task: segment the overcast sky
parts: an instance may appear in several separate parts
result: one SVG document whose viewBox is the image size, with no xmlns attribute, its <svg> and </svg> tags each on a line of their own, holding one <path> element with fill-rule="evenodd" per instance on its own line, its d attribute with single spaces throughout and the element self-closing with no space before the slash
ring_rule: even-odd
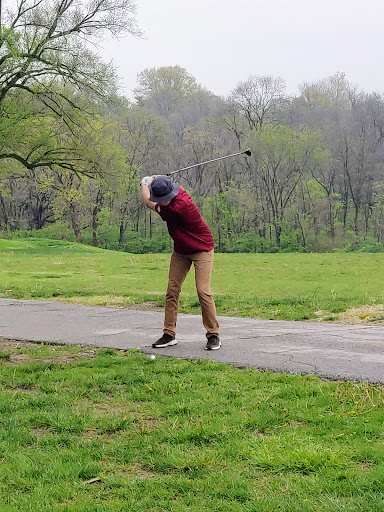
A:
<svg viewBox="0 0 384 512">
<path fill-rule="evenodd" d="M 107 60 L 113 59 L 122 79 L 123 93 L 130 98 L 136 84 L 137 74 L 146 68 L 178 65 L 186 69 L 202 85 L 217 95 L 227 96 L 238 82 L 245 80 L 251 75 L 270 75 L 284 77 L 289 93 L 297 93 L 299 83 L 325 78 L 339 71 L 345 72 L 348 80 L 367 92 L 384 92 L 383 39 L 384 0 L 148 0 L 136 0 L 138 22 L 145 35 L 145 39 L 136 39 L 131 36 L 115 41 L 105 40 L 99 53 Z"/>
</svg>

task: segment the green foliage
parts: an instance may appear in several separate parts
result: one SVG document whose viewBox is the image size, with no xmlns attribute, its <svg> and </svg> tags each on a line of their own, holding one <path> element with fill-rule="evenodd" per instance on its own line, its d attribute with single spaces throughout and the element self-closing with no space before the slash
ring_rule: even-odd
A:
<svg viewBox="0 0 384 512">
<path fill-rule="evenodd" d="M 99 36 L 104 32 L 141 34 L 130 15 L 135 9 L 130 0 L 101 2 L 96 4 L 66 2 L 60 3 L 43 0 L 38 2 L 22 2 L 20 6 L 12 2 L 2 12 L 0 32 L 0 65 L 2 78 L 0 88 L 0 159 L 2 170 L 14 167 L 21 173 L 41 168 L 60 169 L 69 169 L 74 172 L 88 174 L 95 171 L 98 156 L 95 146 L 88 148 L 90 141 L 97 142 L 97 136 L 90 126 L 101 100 L 111 99 L 116 90 L 116 76 L 111 64 L 104 64 L 96 53 L 92 52 L 80 34 L 87 34 L 86 40 Z"/>
<path fill-rule="evenodd" d="M 306 186 L 309 194 L 312 199 L 320 200 L 326 197 L 326 193 L 324 189 L 315 179 L 312 178 L 305 182 Z"/>
<path fill-rule="evenodd" d="M 261 237 L 254 233 L 249 233 L 242 236 L 234 237 L 230 237 L 226 238 L 222 245 L 222 249 L 221 252 L 228 253 L 275 253 L 279 251 L 279 250 L 275 243 L 266 239 Z"/>
<path fill-rule="evenodd" d="M 125 235 L 125 241 L 124 246 L 120 248 L 118 242 L 118 231 L 117 227 L 101 224 L 100 231 L 98 238 L 100 248 L 127 252 L 135 254 L 158 253 L 169 253 L 172 249 L 172 244 L 168 234 L 155 231 L 152 238 L 142 236 L 138 233 L 134 231 L 128 230 Z M 58 222 L 38 230 L 19 230 L 9 233 L 9 240 L 16 239 L 31 238 L 63 240 L 72 241 L 76 241 L 73 231 L 69 226 L 62 222 Z M 92 232 L 90 228 L 85 228 L 83 231 L 83 242 L 87 245 L 92 245 Z"/>
<path fill-rule="evenodd" d="M 178 66 L 164 66 L 164 67 L 145 69 L 138 75 L 138 86 L 134 91 L 135 97 L 139 105 L 149 106 L 160 115 L 167 117 L 176 112 L 185 97 L 189 97 L 198 90 L 198 86 L 194 77 L 188 73 L 185 69 Z"/>
<path fill-rule="evenodd" d="M 373 253 L 383 252 L 383 244 L 373 237 L 365 237 L 360 241 L 359 246 L 359 250 L 360 252 Z"/>
<path fill-rule="evenodd" d="M 16 230 L 8 234 L 10 239 L 39 238 L 46 239 L 63 240 L 75 242 L 75 236 L 73 232 L 68 225 L 60 221 L 58 221 L 53 224 L 47 226 L 41 229 L 25 230 Z"/>
<path fill-rule="evenodd" d="M 216 253 L 254 253 L 327 252 L 343 253 L 356 251 L 371 253 L 377 253 L 384 252 L 383 244 L 373 237 L 365 237 L 357 238 L 353 232 L 348 233 L 343 236 L 339 236 L 332 241 L 325 232 L 321 232 L 315 235 L 310 229 L 306 234 L 306 246 L 303 248 L 300 230 L 291 230 L 289 223 L 284 223 L 282 228 L 281 243 L 279 248 L 274 241 L 251 232 L 239 235 L 228 229 L 219 249 L 216 243 Z M 173 243 L 167 232 L 163 229 L 154 228 L 151 237 L 143 235 L 137 231 L 127 230 L 125 234 L 125 241 L 123 247 L 119 247 L 118 238 L 119 234 L 117 226 L 109 224 L 109 215 L 105 213 L 104 220 L 100 219 L 98 240 L 100 248 L 122 251 L 136 254 L 159 253 L 168 253 L 172 251 Z M 18 230 L 8 233 L 8 239 L 37 238 L 76 241 L 73 231 L 67 223 L 58 221 L 41 229 L 27 230 Z M 92 245 L 92 230 L 88 227 L 82 230 L 83 236 L 83 244 Z M 212 226 L 212 231 L 216 240 L 218 239 L 218 226 Z"/>
<path fill-rule="evenodd" d="M 172 244 L 168 235 L 166 234 L 155 234 L 152 238 L 142 237 L 138 233 L 133 231 L 129 231 L 126 235 L 126 239 L 123 250 L 126 252 L 129 252 L 137 254 L 154 253 L 169 253 L 172 249 Z"/>
<path fill-rule="evenodd" d="M 7 28 L 2 26 L 0 30 L 0 38 L 1 46 L 4 46 L 11 56 L 15 58 L 19 55 L 18 43 L 20 40 L 21 34 L 17 32 L 14 28 Z"/>
<path fill-rule="evenodd" d="M 322 150 L 322 139 L 321 134 L 312 131 L 306 128 L 302 130 L 296 130 L 288 126 L 282 126 L 264 125 L 259 131 L 250 133 L 247 140 L 248 144 L 254 149 L 254 157 L 259 161 L 260 165 L 269 168 L 273 168 L 276 164 L 280 169 L 281 174 L 280 177 L 285 179 L 290 169 L 295 168 L 301 172 L 310 167 L 320 163 L 329 157 L 329 152 Z"/>
</svg>

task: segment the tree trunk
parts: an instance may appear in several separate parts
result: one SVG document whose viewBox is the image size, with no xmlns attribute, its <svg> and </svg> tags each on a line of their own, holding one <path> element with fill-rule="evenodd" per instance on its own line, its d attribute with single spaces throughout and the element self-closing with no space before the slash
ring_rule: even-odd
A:
<svg viewBox="0 0 384 512">
<path fill-rule="evenodd" d="M 71 225 L 78 243 L 83 243 L 83 237 L 82 232 L 79 221 L 79 214 L 78 209 L 76 203 L 71 203 L 70 206 L 70 215 Z"/>
<path fill-rule="evenodd" d="M 328 196 L 329 212 L 329 232 L 332 239 L 334 239 L 335 235 L 335 226 L 334 222 L 335 220 L 333 207 L 333 203 L 332 199 Z"/>
<path fill-rule="evenodd" d="M 122 249 L 124 245 L 124 240 L 126 228 L 125 227 L 123 220 L 120 221 L 119 230 L 119 238 L 118 240 L 119 248 Z"/>
<path fill-rule="evenodd" d="M 92 244 L 94 247 L 98 247 L 98 239 L 97 235 L 98 223 L 98 210 L 96 206 L 92 211 Z"/>
<path fill-rule="evenodd" d="M 300 230 L 301 234 L 301 244 L 304 249 L 306 248 L 306 237 L 303 225 L 300 219 L 300 218 L 299 214 L 296 214 L 296 216 L 297 224 Z"/>
<path fill-rule="evenodd" d="M 280 249 L 281 243 L 281 226 L 279 222 L 275 222 L 274 224 L 275 230 L 275 240 L 278 248 L 279 247 Z"/>
<path fill-rule="evenodd" d="M 94 247 L 98 247 L 98 235 L 97 233 L 99 224 L 98 219 L 98 214 L 100 213 L 103 203 L 103 195 L 101 190 L 99 187 L 95 201 L 94 206 L 92 209 L 92 243 Z"/>
<path fill-rule="evenodd" d="M 360 210 L 359 205 L 358 207 L 355 203 L 354 221 L 354 230 L 356 235 L 360 234 L 359 233 L 358 224 L 358 218 Z"/>
<path fill-rule="evenodd" d="M 3 232 L 6 234 L 8 233 L 8 221 L 9 223 L 8 215 L 6 209 L 6 207 L 3 196 L 0 193 L 0 202 L 2 209 L 2 218 L 0 218 L 0 226 Z"/>
</svg>

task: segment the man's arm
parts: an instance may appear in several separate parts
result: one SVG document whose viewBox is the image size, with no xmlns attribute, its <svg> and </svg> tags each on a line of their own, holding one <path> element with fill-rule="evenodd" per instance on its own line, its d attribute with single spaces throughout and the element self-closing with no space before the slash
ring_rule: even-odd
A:
<svg viewBox="0 0 384 512">
<path fill-rule="evenodd" d="M 156 203 L 153 202 L 149 200 L 150 195 L 150 191 L 149 186 L 153 180 L 155 176 L 148 176 L 143 178 L 141 182 L 142 194 L 142 198 L 145 205 L 149 208 L 155 211 L 155 209 Z"/>
</svg>

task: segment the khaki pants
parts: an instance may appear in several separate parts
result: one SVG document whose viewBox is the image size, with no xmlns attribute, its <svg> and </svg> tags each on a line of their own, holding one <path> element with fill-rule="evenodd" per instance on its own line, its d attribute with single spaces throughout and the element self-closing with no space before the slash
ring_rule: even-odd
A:
<svg viewBox="0 0 384 512">
<path fill-rule="evenodd" d="M 197 292 L 202 311 L 202 321 L 208 335 L 213 333 L 218 334 L 219 326 L 216 315 L 216 310 L 214 300 L 211 293 L 210 286 L 214 250 L 207 252 L 199 252 L 188 255 L 184 255 L 174 252 L 172 254 L 170 264 L 168 286 L 165 301 L 165 309 L 164 332 L 173 336 L 176 336 L 176 327 L 180 292 L 183 283 L 193 262 L 195 269 L 195 280 Z"/>
</svg>

